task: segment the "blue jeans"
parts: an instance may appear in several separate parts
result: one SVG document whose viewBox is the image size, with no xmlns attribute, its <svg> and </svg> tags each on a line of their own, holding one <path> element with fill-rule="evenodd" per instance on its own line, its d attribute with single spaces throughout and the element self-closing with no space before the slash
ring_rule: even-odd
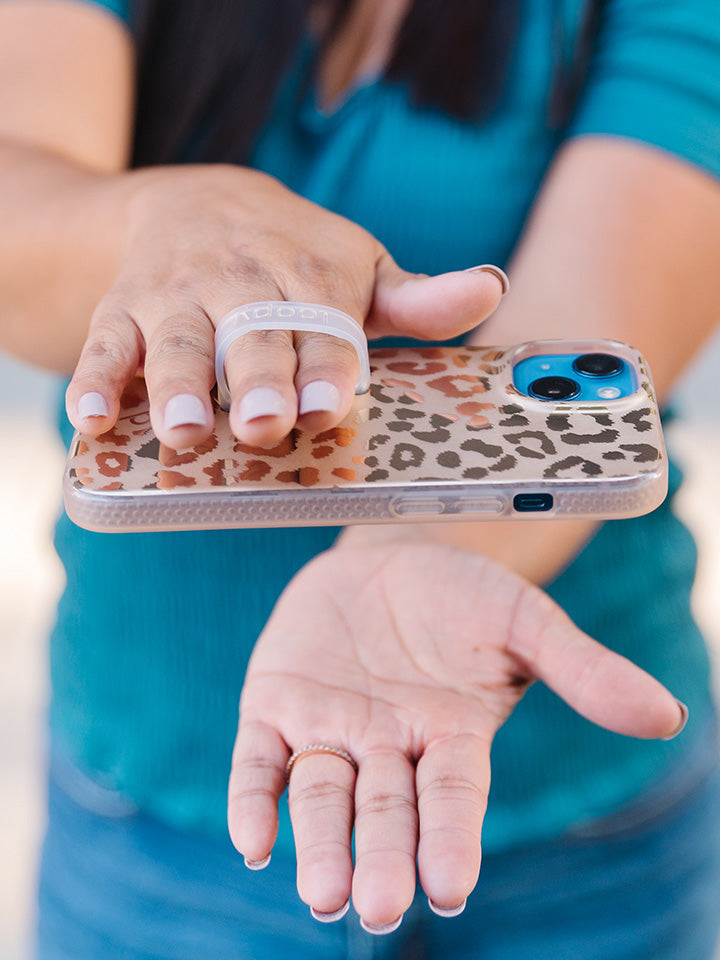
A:
<svg viewBox="0 0 720 960">
<path fill-rule="evenodd" d="M 363 932 L 352 910 L 342 922 L 326 925 L 315 922 L 296 894 L 293 859 L 276 855 L 265 872 L 249 872 L 230 845 L 176 832 L 104 795 L 65 764 L 56 765 L 49 796 L 49 826 L 44 847 L 40 882 L 37 960 L 271 960 L 288 957 L 298 960 L 361 960 L 365 958 L 477 960 L 712 960 L 720 920 L 720 776 L 715 729 L 699 740 L 681 766 L 641 798 L 613 816 L 566 835 L 561 840 L 485 857 L 478 887 L 460 918 L 442 919 L 432 914 L 420 892 L 396 934 L 376 938 Z"/>
</svg>

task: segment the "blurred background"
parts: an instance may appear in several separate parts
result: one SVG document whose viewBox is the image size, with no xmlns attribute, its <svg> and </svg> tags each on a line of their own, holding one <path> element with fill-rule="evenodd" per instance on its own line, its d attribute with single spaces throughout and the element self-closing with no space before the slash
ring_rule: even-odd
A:
<svg viewBox="0 0 720 960">
<path fill-rule="evenodd" d="M 0 960 L 29 960 L 36 864 L 44 817 L 43 776 L 47 690 L 46 638 L 53 619 L 54 605 L 63 585 L 62 571 L 52 548 L 52 524 L 59 508 L 64 454 L 53 426 L 60 386 L 55 378 L 0 355 L 0 435 L 3 447 L 0 462 L 0 733 L 0 850 L 3 856 L 0 877 Z M 680 415 L 669 431 L 668 444 L 686 472 L 686 484 L 677 499 L 677 510 L 694 533 L 701 553 L 694 599 L 696 615 L 720 658 L 720 382 L 720 335 L 716 336 L 678 387 L 676 405 Z"/>
</svg>

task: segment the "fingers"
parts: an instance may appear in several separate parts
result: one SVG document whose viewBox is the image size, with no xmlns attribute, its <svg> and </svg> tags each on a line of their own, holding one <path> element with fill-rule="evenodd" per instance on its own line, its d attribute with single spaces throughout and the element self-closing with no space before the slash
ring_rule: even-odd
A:
<svg viewBox="0 0 720 960">
<path fill-rule="evenodd" d="M 417 812 L 415 790 L 415 772 L 411 763 L 401 753 L 388 751 L 369 754 L 362 759 L 356 785 L 355 839 L 356 863 L 353 885 L 353 905 L 361 917 L 364 927 L 372 932 L 389 932 L 412 903 L 415 887 L 417 836 Z"/>
<path fill-rule="evenodd" d="M 434 911 L 447 917 L 459 913 L 477 881 L 480 867 L 480 836 L 489 785 L 489 743 L 468 735 L 429 746 L 416 769 L 403 754 L 392 751 L 364 755 L 358 775 L 347 761 L 330 754 L 302 754 L 293 767 L 289 788 L 289 805 L 296 847 L 298 893 L 318 920 L 332 920 L 344 914 L 351 892 L 354 906 L 366 931 L 382 935 L 397 928 L 415 893 L 416 858 L 422 884 Z M 278 734 L 261 724 L 241 727 L 234 753 L 229 792 L 229 827 L 232 840 L 249 865 L 266 863 L 277 832 L 277 800 L 283 788 L 287 749 Z M 356 860 L 353 871 L 351 843 L 354 825 Z"/>
<path fill-rule="evenodd" d="M 109 430 L 117 418 L 121 393 L 142 363 L 148 387 L 152 425 L 157 437 L 173 450 L 197 444 L 209 435 L 214 421 L 210 394 L 214 379 L 214 327 L 231 306 L 227 289 L 222 296 L 213 291 L 207 309 L 193 296 L 175 302 L 146 293 L 137 303 L 113 291 L 101 304 L 92 321 L 86 343 L 67 396 L 68 415 L 76 428 L 94 436 Z M 279 442 L 295 425 L 318 432 L 338 424 L 351 409 L 358 372 L 357 358 L 350 344 L 326 334 L 252 331 L 237 339 L 228 350 L 225 367 L 232 400 L 229 423 L 237 438 L 251 445 L 268 446 Z M 453 336 L 477 325 L 495 309 L 504 290 L 501 270 L 484 268 L 429 277 L 406 274 L 383 252 L 364 299 L 354 283 L 341 283 L 336 276 L 318 280 L 313 299 L 335 306 L 362 322 L 367 312 L 373 281 L 376 289 L 367 327 L 371 336 L 390 334 L 439 339 Z M 266 282 L 260 287 L 238 285 L 236 303 L 279 298 L 279 288 Z"/>
<path fill-rule="evenodd" d="M 104 298 L 92 318 L 87 339 L 66 396 L 68 415 L 75 428 L 94 436 L 107 431 L 117 420 L 121 395 L 128 382 L 143 365 L 149 393 L 152 426 L 160 441 L 175 450 L 196 444 L 207 437 L 212 429 L 213 415 L 210 393 L 214 380 L 214 328 L 208 316 L 200 306 L 190 301 L 173 304 L 169 301 L 150 307 L 141 301 L 129 308 L 132 298 L 122 296 L 119 291 Z"/>
<path fill-rule="evenodd" d="M 393 335 L 432 339 L 447 339 L 465 333 L 489 317 L 509 288 L 508 278 L 500 268 L 488 264 L 462 271 L 455 271 L 431 277 L 408 273 L 399 268 L 387 251 L 383 251 L 378 259 L 373 306 L 365 327 L 369 337 Z"/>
<path fill-rule="evenodd" d="M 246 443 L 262 446 L 278 442 L 295 426 L 314 431 L 328 429 L 346 416 L 352 404 L 358 375 L 357 355 L 351 345 L 335 337 L 326 335 L 275 330 L 248 332 L 233 342 L 228 350 L 225 366 L 231 396 L 230 423 L 234 434 Z"/>
<path fill-rule="evenodd" d="M 285 768 L 289 755 L 285 742 L 277 732 L 263 723 L 241 723 L 234 748 L 228 793 L 228 824 L 231 840 L 252 869 L 266 864 L 277 836 L 278 822 L 277 802 L 285 788 Z"/>
<path fill-rule="evenodd" d="M 297 398 L 294 383 L 297 361 L 291 332 L 279 330 L 251 331 L 238 338 L 230 346 L 225 357 L 225 369 L 231 398 L 230 427 L 237 438 L 252 445 L 264 446 L 279 441 L 293 428 L 297 417 Z"/>
<path fill-rule="evenodd" d="M 209 318 L 202 308 L 195 304 L 185 304 L 176 312 L 170 312 L 150 327 L 146 350 L 144 370 L 150 400 L 151 420 L 154 432 L 162 442 L 174 449 L 180 449 L 196 444 L 207 437 L 212 427 L 213 415 L 210 392 L 214 382 L 214 329 Z"/>
<path fill-rule="evenodd" d="M 539 678 L 574 709 L 589 720 L 611 731 L 641 738 L 668 738 L 677 734 L 684 724 L 685 709 L 661 683 L 633 663 L 603 646 L 581 632 L 554 602 L 540 590 L 528 586 L 517 605 L 508 648 L 529 673 Z"/>
<path fill-rule="evenodd" d="M 295 333 L 295 347 L 298 359 L 298 373 L 296 379 L 296 386 L 298 398 L 298 424 L 301 428 L 316 431 L 325 430 L 337 424 L 348 414 L 354 398 L 359 371 L 358 358 L 352 345 L 335 337 L 321 334 Z"/>
<path fill-rule="evenodd" d="M 153 429 L 160 440 L 174 450 L 193 445 L 204 439 L 212 430 L 213 414 L 210 392 L 214 382 L 214 324 L 200 305 L 188 302 L 151 319 L 141 305 L 132 313 L 108 299 L 97 311 L 67 395 L 68 416 L 75 427 L 90 435 L 100 435 L 117 421 L 121 392 L 142 364 L 148 388 Z M 232 400 L 230 423 L 236 437 L 250 444 L 264 446 L 278 442 L 296 425 L 315 431 L 327 429 L 344 419 L 352 405 L 359 363 L 351 345 L 327 334 L 296 333 L 278 331 L 252 331 L 237 339 L 229 348 L 225 364 Z M 134 314 L 145 317 L 142 334 Z"/>
<path fill-rule="evenodd" d="M 295 424 L 304 429 L 325 430 L 337 424 L 350 412 L 358 373 L 357 359 L 351 345 L 323 334 L 296 333 L 293 339 L 288 332 L 273 331 L 265 333 L 248 332 L 230 346 L 224 363 L 232 400 L 230 423 L 235 436 L 248 443 L 263 446 L 279 442 Z M 388 253 L 382 249 L 373 278 L 374 298 L 368 318 L 368 305 L 351 281 L 341 282 L 329 263 L 314 278 L 315 286 L 308 292 L 307 278 L 300 287 L 291 282 L 283 286 L 287 298 L 320 302 L 339 308 L 365 324 L 369 336 L 393 334 L 431 339 L 447 339 L 474 327 L 492 313 L 507 290 L 507 279 L 500 269 L 488 265 L 429 278 L 408 273 L 398 268 Z"/>
<path fill-rule="evenodd" d="M 304 429 L 323 430 L 336 425 L 347 415 L 352 404 L 358 372 L 357 358 L 351 346 L 343 341 L 321 334 L 296 333 L 293 342 L 289 335 L 275 331 L 267 334 L 247 333 L 229 348 L 225 366 L 232 398 L 231 427 L 238 438 L 252 444 L 267 445 L 277 442 L 296 424 Z M 365 327 L 369 336 L 398 335 L 432 339 L 445 339 L 462 333 L 478 325 L 494 311 L 507 288 L 507 279 L 500 269 L 488 266 L 431 277 L 423 277 L 406 273 L 396 266 L 388 254 L 384 252 L 378 264 L 374 303 Z M 362 306 L 348 294 L 339 296 L 336 289 L 332 304 L 360 320 L 364 319 Z M 316 293 L 314 299 L 324 302 L 322 296 Z M 290 351 L 291 343 L 295 348 L 295 358 Z"/>
<path fill-rule="evenodd" d="M 421 882 L 434 910 L 449 916 L 459 911 L 478 881 L 481 858 L 481 828 L 486 809 L 490 780 L 490 744 L 476 736 L 466 735 L 429 745 L 418 764 L 416 777 L 420 826 L 418 850 L 418 869 Z"/>
<path fill-rule="evenodd" d="M 489 743 L 471 735 L 431 745 L 418 764 L 417 773 L 404 754 L 388 750 L 363 756 L 355 785 L 353 769 L 344 761 L 332 756 L 307 756 L 293 768 L 290 786 L 290 805 L 298 862 L 298 888 L 301 898 L 312 907 L 314 913 L 331 914 L 343 908 L 352 889 L 353 905 L 368 933 L 387 933 L 396 928 L 413 900 L 415 890 L 416 856 L 422 884 L 436 913 L 451 915 L 458 913 L 477 882 L 480 866 L 480 837 L 489 786 Z M 350 849 L 354 815 L 356 863 L 353 872 Z"/>
<path fill-rule="evenodd" d="M 300 897 L 316 914 L 331 915 L 344 909 L 350 894 L 353 872 L 351 845 L 354 809 L 355 770 L 347 761 L 337 756 L 310 753 L 300 756 L 293 767 L 289 785 L 289 805 L 297 857 L 297 884 Z"/>
<path fill-rule="evenodd" d="M 66 393 L 66 405 L 68 417 L 75 428 L 94 437 L 108 431 L 117 420 L 121 393 L 128 382 L 134 375 L 140 363 L 143 349 L 142 338 L 131 316 L 122 309 L 111 305 L 107 299 L 99 305 L 91 321 L 87 338 L 75 371 Z"/>
</svg>

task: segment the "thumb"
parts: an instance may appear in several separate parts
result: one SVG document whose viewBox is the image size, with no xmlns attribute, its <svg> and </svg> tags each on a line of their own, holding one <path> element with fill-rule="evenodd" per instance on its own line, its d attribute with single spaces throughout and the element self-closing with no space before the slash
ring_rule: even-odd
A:
<svg viewBox="0 0 720 960">
<path fill-rule="evenodd" d="M 383 247 L 376 266 L 376 278 L 373 302 L 365 327 L 368 337 L 399 336 L 441 340 L 457 336 L 474 328 L 492 314 L 509 288 L 508 277 L 499 267 L 487 264 L 461 271 L 455 271 L 434 276 L 410 273 L 401 269 Z"/>
<path fill-rule="evenodd" d="M 670 739 L 681 731 L 687 718 L 687 709 L 656 679 L 624 657 L 608 649 L 579 630 L 559 607 L 546 594 L 531 586 L 517 607 L 508 649 L 529 673 L 541 680 L 570 706 L 587 719 L 611 731 L 634 737 Z"/>
</svg>

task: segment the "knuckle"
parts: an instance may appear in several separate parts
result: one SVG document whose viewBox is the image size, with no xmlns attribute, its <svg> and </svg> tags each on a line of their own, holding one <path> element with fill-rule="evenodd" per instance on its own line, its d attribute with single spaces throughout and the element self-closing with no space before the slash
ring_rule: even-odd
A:
<svg viewBox="0 0 720 960">
<path fill-rule="evenodd" d="M 442 776 L 425 785 L 418 795 L 418 801 L 429 802 L 452 800 L 464 800 L 476 803 L 482 801 L 484 796 L 479 786 L 472 781 L 463 777 Z"/>
<path fill-rule="evenodd" d="M 554 602 L 549 595 L 529 583 L 520 583 L 516 596 L 510 608 L 511 614 L 506 645 L 507 652 L 531 675 L 540 658 L 544 646 L 543 642 L 556 621 L 557 609 Z"/>
<path fill-rule="evenodd" d="M 198 292 L 198 283 L 196 277 L 189 275 L 179 275 L 175 274 L 162 283 L 162 290 L 157 299 L 162 303 L 182 303 L 193 302 Z"/>
<path fill-rule="evenodd" d="M 280 768 L 271 758 L 254 757 L 241 760 L 234 760 L 232 766 L 230 787 L 232 795 L 243 795 L 250 790 L 257 788 L 258 792 L 271 792 L 271 785 L 280 780 L 284 781 L 285 777 L 284 769 Z"/>
<path fill-rule="evenodd" d="M 257 786 L 255 787 L 244 787 L 233 791 L 229 799 L 231 803 L 236 804 L 252 803 L 257 800 L 267 801 L 268 800 L 274 800 L 275 796 L 274 792 L 268 787 Z"/>
<path fill-rule="evenodd" d="M 328 365 L 339 368 L 339 372 L 349 373 L 356 369 L 358 363 L 355 348 L 348 342 L 327 334 L 304 334 L 298 343 L 298 353 L 303 366 L 303 373 L 310 379 L 314 379 L 313 374 L 320 374 L 327 370 Z"/>
<path fill-rule="evenodd" d="M 253 375 L 262 373 L 263 377 L 272 376 L 277 379 L 282 379 L 282 374 L 289 375 L 298 365 L 291 332 L 282 330 L 261 330 L 259 331 L 250 331 L 237 338 L 230 346 L 226 359 L 226 368 L 230 374 L 232 366 L 240 365 L 245 372 L 253 371 Z"/>
<path fill-rule="evenodd" d="M 432 838 L 440 838 L 446 846 L 451 837 L 459 840 L 466 853 L 472 855 L 473 848 L 479 849 L 479 845 L 480 839 L 478 829 L 461 823 L 447 823 L 447 824 L 431 826 L 423 828 L 423 838 L 426 842 Z"/>
<path fill-rule="evenodd" d="M 121 342 L 117 339 L 113 340 L 105 337 L 93 337 L 87 341 L 83 350 L 83 361 L 102 366 L 111 365 L 116 366 L 122 364 L 126 358 L 129 351 L 124 350 Z"/>
<path fill-rule="evenodd" d="M 96 313 L 93 318 L 88 337 L 82 350 L 81 363 L 103 368 L 127 365 L 137 352 L 137 331 L 127 314 L 115 313 Z"/>
<path fill-rule="evenodd" d="M 413 818 L 418 814 L 414 802 L 405 795 L 382 792 L 378 792 L 364 799 L 356 812 L 356 822 L 367 816 L 373 816 L 377 814 L 386 814 L 394 812 L 409 813 Z"/>
<path fill-rule="evenodd" d="M 301 279 L 311 283 L 325 283 L 332 280 L 338 274 L 338 266 L 328 258 L 312 251 L 298 250 L 294 258 L 294 270 Z"/>
<path fill-rule="evenodd" d="M 260 756 L 254 756 L 250 757 L 245 757 L 241 762 L 237 760 L 234 763 L 234 771 L 242 770 L 245 776 L 250 773 L 258 771 L 263 773 L 269 771 L 274 772 L 277 768 L 277 764 L 271 758 Z"/>
<path fill-rule="evenodd" d="M 209 322 L 199 323 L 184 313 L 182 316 L 172 316 L 165 319 L 156 329 L 148 347 L 146 362 L 151 364 L 180 359 L 196 360 L 205 363 L 211 362 L 214 354 L 213 341 Z"/>
<path fill-rule="evenodd" d="M 246 333 L 235 341 L 240 349 L 246 348 L 248 350 L 253 348 L 270 346 L 275 348 L 293 350 L 293 341 L 291 331 L 283 330 L 253 330 Z"/>
<path fill-rule="evenodd" d="M 293 788 L 292 793 L 293 802 L 297 807 L 306 806 L 315 811 L 320 806 L 326 809 L 333 806 L 341 805 L 344 809 L 347 803 L 348 791 L 340 785 L 331 781 L 320 781 Z"/>
<path fill-rule="evenodd" d="M 178 332 L 164 334 L 154 343 L 151 353 L 151 359 L 162 359 L 179 355 L 185 356 L 189 354 L 202 359 L 210 359 L 210 352 L 206 343 L 200 341 L 192 335 Z"/>
<path fill-rule="evenodd" d="M 351 269 L 340 261 L 331 259 L 312 251 L 300 250 L 295 255 L 293 264 L 296 281 L 303 288 L 309 288 L 322 294 L 324 302 L 340 305 L 347 302 L 362 303 L 365 299 L 362 294 L 363 287 L 356 269 Z"/>
<path fill-rule="evenodd" d="M 268 267 L 259 257 L 248 248 L 240 246 L 230 251 L 221 257 L 218 268 L 218 274 L 221 279 L 246 284 L 258 284 L 269 285 L 275 289 L 276 285 Z"/>
</svg>

